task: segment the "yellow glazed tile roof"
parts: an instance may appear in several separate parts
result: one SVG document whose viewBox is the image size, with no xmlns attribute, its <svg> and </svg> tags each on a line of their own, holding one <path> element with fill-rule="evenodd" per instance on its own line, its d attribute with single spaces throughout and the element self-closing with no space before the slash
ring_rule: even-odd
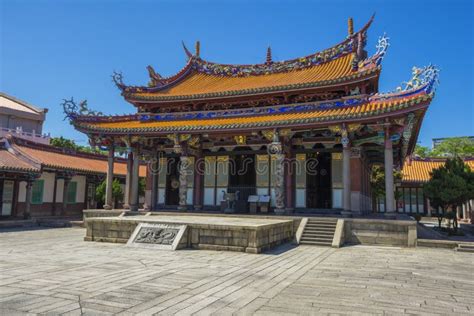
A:
<svg viewBox="0 0 474 316">
<path fill-rule="evenodd" d="M 355 73 L 352 69 L 352 54 L 346 54 L 346 55 L 331 61 L 304 69 L 285 72 L 262 75 L 240 76 L 235 77 L 211 75 L 194 71 L 183 79 L 170 87 L 166 89 L 155 92 L 138 92 L 131 94 L 133 97 L 166 96 L 188 96 L 202 94 L 229 93 L 227 92 L 255 89 L 279 87 L 318 82 L 339 79 Z"/>
<path fill-rule="evenodd" d="M 414 105 L 430 99 L 430 95 L 419 95 L 421 96 L 410 97 L 394 100 L 383 100 L 375 102 L 366 103 L 361 105 L 310 111 L 298 111 L 281 114 L 270 114 L 246 116 L 221 118 L 178 120 L 152 121 L 144 121 L 136 120 L 109 122 L 76 122 L 75 126 L 83 130 L 88 130 L 114 132 L 152 132 L 194 130 L 212 130 L 242 128 L 251 128 L 268 127 L 277 125 L 300 124 L 305 124 L 317 122 L 325 122 L 335 120 L 353 119 L 362 118 L 394 111 Z"/>
<path fill-rule="evenodd" d="M 430 178 L 430 172 L 435 169 L 439 168 L 445 164 L 445 160 L 412 160 L 410 161 L 406 161 L 403 167 L 402 174 L 402 181 L 407 182 L 427 182 Z M 474 171 L 474 160 L 465 160 L 465 163 Z"/>
</svg>

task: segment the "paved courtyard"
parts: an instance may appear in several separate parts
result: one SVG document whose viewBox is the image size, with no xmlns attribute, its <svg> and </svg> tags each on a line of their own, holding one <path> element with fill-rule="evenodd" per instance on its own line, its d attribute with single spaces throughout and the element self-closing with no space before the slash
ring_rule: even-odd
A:
<svg viewBox="0 0 474 316">
<path fill-rule="evenodd" d="M 123 245 L 82 241 L 86 230 L 77 228 L 0 232 L 0 315 L 29 314 L 69 315 L 136 314 L 189 314 L 206 315 L 255 314 L 259 315 L 292 314 L 474 314 L 474 255 L 450 250 L 385 248 L 356 246 L 337 249 L 307 246 L 293 247 L 283 246 L 269 253 L 259 255 L 229 252 L 181 250 L 176 252 L 128 248 Z"/>
</svg>

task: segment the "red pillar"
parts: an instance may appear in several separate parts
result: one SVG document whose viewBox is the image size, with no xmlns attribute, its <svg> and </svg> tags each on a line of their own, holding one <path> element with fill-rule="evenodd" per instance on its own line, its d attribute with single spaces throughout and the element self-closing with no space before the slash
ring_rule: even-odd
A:
<svg viewBox="0 0 474 316">
<path fill-rule="evenodd" d="M 203 174 L 204 169 L 203 158 L 202 154 L 198 154 L 195 158 L 194 165 L 194 185 L 193 198 L 194 210 L 198 211 L 202 210 L 203 206 L 203 182 L 204 172 Z"/>
</svg>

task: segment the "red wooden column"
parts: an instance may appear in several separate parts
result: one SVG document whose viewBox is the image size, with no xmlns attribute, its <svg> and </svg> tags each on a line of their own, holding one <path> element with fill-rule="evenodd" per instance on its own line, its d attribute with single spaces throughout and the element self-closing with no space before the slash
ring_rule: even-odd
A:
<svg viewBox="0 0 474 316">
<path fill-rule="evenodd" d="M 195 156 L 194 167 L 194 193 L 193 198 L 194 210 L 198 211 L 202 210 L 203 206 L 203 193 L 204 163 L 204 159 L 201 151 Z"/>
</svg>

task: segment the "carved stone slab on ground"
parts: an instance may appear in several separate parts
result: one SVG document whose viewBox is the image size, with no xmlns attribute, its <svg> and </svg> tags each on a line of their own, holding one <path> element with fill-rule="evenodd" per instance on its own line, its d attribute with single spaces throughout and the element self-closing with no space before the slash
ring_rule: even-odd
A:
<svg viewBox="0 0 474 316">
<path fill-rule="evenodd" d="M 186 225 L 169 224 L 159 223 L 140 223 L 135 229 L 128 241 L 126 246 L 145 248 L 150 248 L 166 250 L 176 250 L 178 247 L 187 227 Z"/>
</svg>

